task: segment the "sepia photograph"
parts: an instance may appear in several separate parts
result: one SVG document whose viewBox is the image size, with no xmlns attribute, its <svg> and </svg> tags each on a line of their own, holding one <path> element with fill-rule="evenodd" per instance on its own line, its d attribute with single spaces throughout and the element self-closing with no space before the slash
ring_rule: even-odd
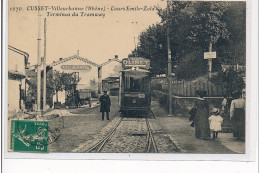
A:
<svg viewBox="0 0 260 173">
<path fill-rule="evenodd" d="M 6 154 L 18 153 L 20 155 L 45 153 L 50 154 L 69 153 L 82 153 L 86 159 L 93 157 L 88 153 L 105 153 L 98 158 L 105 158 L 106 154 L 139 154 L 162 154 L 160 158 L 167 154 L 180 157 L 185 154 L 224 154 L 223 159 L 230 154 L 235 160 L 250 153 L 248 147 L 256 142 L 251 133 L 250 122 L 258 116 L 251 114 L 248 105 L 248 66 L 247 31 L 247 1 L 203 1 L 133 0 L 129 1 L 59 0 L 8 0 L 7 5 L 8 38 L 6 47 L 8 72 L 6 93 L 8 101 L 3 105 L 7 110 L 2 119 L 7 124 L 3 127 L 6 132 Z M 46 157 L 46 155 L 37 155 L 37 157 Z M 198 158 L 204 160 L 204 156 Z"/>
</svg>

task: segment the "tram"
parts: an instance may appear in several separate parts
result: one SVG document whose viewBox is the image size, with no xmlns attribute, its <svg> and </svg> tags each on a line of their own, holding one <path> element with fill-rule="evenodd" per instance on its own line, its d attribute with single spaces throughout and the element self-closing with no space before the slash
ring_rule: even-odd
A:
<svg viewBox="0 0 260 173">
<path fill-rule="evenodd" d="M 142 115 L 148 115 L 151 111 L 150 107 L 151 101 L 151 76 L 149 71 L 150 65 L 150 60 L 144 58 L 138 57 L 130 57 L 122 60 L 122 70 L 120 76 L 119 98 L 119 102 L 120 112 L 121 112 L 123 116 Z"/>
</svg>

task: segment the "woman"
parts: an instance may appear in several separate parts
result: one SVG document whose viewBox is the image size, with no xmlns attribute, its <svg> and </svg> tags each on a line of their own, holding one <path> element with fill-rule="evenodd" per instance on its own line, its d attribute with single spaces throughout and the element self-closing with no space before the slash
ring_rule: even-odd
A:
<svg viewBox="0 0 260 173">
<path fill-rule="evenodd" d="M 208 118 L 209 116 L 209 105 L 207 101 L 203 98 L 206 94 L 206 91 L 196 91 L 196 94 L 199 96 L 195 101 L 196 115 L 194 119 L 195 132 L 195 136 L 196 138 L 205 139 L 210 139 L 210 131 Z"/>
<path fill-rule="evenodd" d="M 232 98 L 233 96 L 234 100 L 232 100 L 230 108 L 230 118 L 232 123 L 233 133 L 233 137 L 237 138 L 239 140 L 244 140 L 245 138 L 245 100 L 244 98 L 240 98 L 242 92 L 236 91 L 232 93 Z"/>
</svg>

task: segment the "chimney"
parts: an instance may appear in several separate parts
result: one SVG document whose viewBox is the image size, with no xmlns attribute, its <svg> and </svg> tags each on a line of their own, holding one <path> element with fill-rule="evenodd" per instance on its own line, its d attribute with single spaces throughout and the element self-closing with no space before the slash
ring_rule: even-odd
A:
<svg viewBox="0 0 260 173">
<path fill-rule="evenodd" d="M 115 55 L 115 59 L 118 59 L 118 55 Z"/>
</svg>

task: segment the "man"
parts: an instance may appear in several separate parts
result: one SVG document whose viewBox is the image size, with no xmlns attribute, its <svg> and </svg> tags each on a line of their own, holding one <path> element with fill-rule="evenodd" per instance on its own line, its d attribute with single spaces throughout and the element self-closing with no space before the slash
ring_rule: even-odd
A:
<svg viewBox="0 0 260 173">
<path fill-rule="evenodd" d="M 101 96 L 99 100 L 101 104 L 100 108 L 100 112 L 102 112 L 102 120 L 104 120 L 104 112 L 106 112 L 107 120 L 109 120 L 109 115 L 111 103 L 110 98 L 107 94 L 107 91 L 104 91 L 104 95 Z"/>
</svg>

